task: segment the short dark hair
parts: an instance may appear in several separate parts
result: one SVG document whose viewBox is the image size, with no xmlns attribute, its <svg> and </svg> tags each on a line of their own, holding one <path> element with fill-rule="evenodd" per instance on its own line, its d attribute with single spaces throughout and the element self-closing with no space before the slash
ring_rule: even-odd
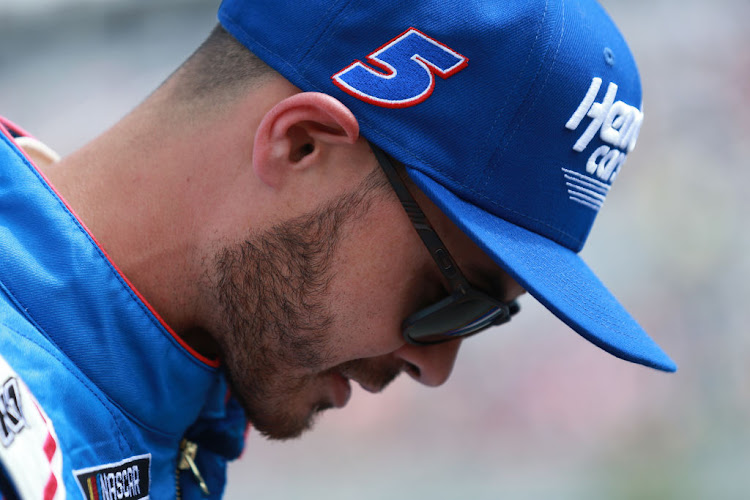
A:
<svg viewBox="0 0 750 500">
<path fill-rule="evenodd" d="M 220 25 L 217 25 L 201 45 L 178 69 L 170 78 L 173 83 L 171 91 L 172 96 L 180 100 L 195 102 L 213 102 L 230 100 L 258 85 L 261 81 L 277 73 L 237 40 Z"/>
</svg>

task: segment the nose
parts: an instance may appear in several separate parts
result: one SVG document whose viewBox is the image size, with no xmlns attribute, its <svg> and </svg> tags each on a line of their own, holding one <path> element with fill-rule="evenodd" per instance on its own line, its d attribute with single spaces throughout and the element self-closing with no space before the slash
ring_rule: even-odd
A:
<svg viewBox="0 0 750 500">
<path fill-rule="evenodd" d="M 453 341 L 427 346 L 417 346 L 406 344 L 393 353 L 407 364 L 406 372 L 414 379 L 427 386 L 434 387 L 440 386 L 447 381 L 452 371 L 461 343 L 461 339 Z"/>
</svg>

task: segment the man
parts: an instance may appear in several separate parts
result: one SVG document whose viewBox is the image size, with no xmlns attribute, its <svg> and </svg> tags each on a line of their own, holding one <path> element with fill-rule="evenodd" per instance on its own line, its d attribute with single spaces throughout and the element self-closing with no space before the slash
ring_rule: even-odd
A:
<svg viewBox="0 0 750 500">
<path fill-rule="evenodd" d="M 638 74 L 626 44 L 601 8 L 591 0 L 544 2 L 420 2 L 405 6 L 386 1 L 289 3 L 225 0 L 218 15 L 221 23 L 199 50 L 134 111 L 87 146 L 58 162 L 41 144 L 12 123 L 3 122 L 0 168 L 0 365 L 2 432 L 0 488 L 8 498 L 219 498 L 223 490 L 225 464 L 241 452 L 246 422 L 271 439 L 300 436 L 322 409 L 346 406 L 352 381 L 376 393 L 402 372 L 431 387 L 448 379 L 463 337 L 509 320 L 518 309 L 514 299 L 527 290 L 586 339 L 621 358 L 670 372 L 677 367 L 624 310 L 577 256 L 611 185 L 635 144 L 643 117 Z"/>
</svg>

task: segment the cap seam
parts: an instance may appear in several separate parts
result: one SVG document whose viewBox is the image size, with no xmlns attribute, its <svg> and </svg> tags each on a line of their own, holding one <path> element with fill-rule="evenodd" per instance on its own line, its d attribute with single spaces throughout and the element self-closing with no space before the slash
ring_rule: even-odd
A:
<svg viewBox="0 0 750 500">
<path fill-rule="evenodd" d="M 494 134 L 496 126 L 507 106 L 513 93 L 514 92 L 509 92 L 503 105 L 497 113 L 494 121 L 489 128 L 481 148 L 477 148 L 477 152 L 473 160 L 473 163 L 478 163 L 481 155 L 489 143 L 491 138 Z M 545 0 L 545 9 L 537 31 L 535 39 L 530 48 L 526 59 L 513 85 L 514 90 L 517 87 L 518 83 L 521 79 L 523 73 L 530 60 L 535 48 L 544 24 L 546 18 L 549 2 L 549 0 Z"/>
<path fill-rule="evenodd" d="M 561 27 L 557 45 L 555 52 L 549 65 L 542 63 L 531 83 L 532 86 L 538 79 L 543 68 L 547 67 L 547 75 L 541 86 L 535 93 L 533 99 L 520 118 L 510 134 L 503 142 L 505 143 L 502 150 L 494 152 L 492 156 L 498 155 L 498 157 L 502 157 L 510 146 L 514 137 L 523 124 L 546 87 L 558 57 L 565 30 L 565 15 L 564 0 L 560 0 L 560 4 L 562 8 L 561 21 Z M 487 185 L 489 178 L 487 174 L 490 167 L 489 161 L 483 173 L 485 187 Z M 519 109 L 523 107 L 529 96 L 526 97 L 519 106 Z"/>
<path fill-rule="evenodd" d="M 277 52 L 271 49 L 250 34 L 230 16 L 224 16 L 226 22 L 230 23 L 233 27 L 241 32 L 248 40 L 252 41 L 255 45 L 274 57 L 280 66 L 287 68 L 288 70 L 315 90 L 322 91 L 320 87 L 302 75 L 296 68 Z M 269 63 L 268 64 L 273 67 L 273 64 Z M 280 73 L 277 68 L 273 68 Z M 290 82 L 294 84 L 296 82 Z"/>
<path fill-rule="evenodd" d="M 312 43 L 308 45 L 307 41 L 312 38 L 316 31 L 318 34 L 317 40 L 320 40 L 324 34 L 336 20 L 341 13 L 351 2 L 351 0 L 346 0 L 342 2 L 332 2 L 327 11 L 325 16 L 320 20 L 305 38 L 294 53 L 295 58 L 302 48 L 307 47 L 306 52 L 299 58 L 300 64 L 310 55 L 317 43 Z M 329 18 L 328 14 L 332 11 L 337 4 L 343 4 L 338 14 Z M 322 25 L 324 19 L 329 19 L 329 21 L 324 28 L 318 31 L 317 28 Z"/>
</svg>

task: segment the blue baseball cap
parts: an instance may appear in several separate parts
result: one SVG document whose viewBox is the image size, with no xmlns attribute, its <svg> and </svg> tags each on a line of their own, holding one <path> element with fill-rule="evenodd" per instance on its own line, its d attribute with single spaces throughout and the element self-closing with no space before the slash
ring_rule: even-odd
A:
<svg viewBox="0 0 750 500">
<path fill-rule="evenodd" d="M 344 103 L 358 119 L 362 135 L 404 164 L 411 179 L 445 214 L 534 297 L 587 340 L 618 357 L 664 371 L 676 371 L 676 365 L 644 331 L 578 256 L 597 214 L 637 139 L 643 119 L 640 76 L 627 44 L 606 12 L 594 0 L 426 0 L 403 2 L 388 0 L 311 0 L 303 2 L 247 0 L 223 0 L 218 18 L 226 30 L 299 89 L 327 93 Z"/>
</svg>

